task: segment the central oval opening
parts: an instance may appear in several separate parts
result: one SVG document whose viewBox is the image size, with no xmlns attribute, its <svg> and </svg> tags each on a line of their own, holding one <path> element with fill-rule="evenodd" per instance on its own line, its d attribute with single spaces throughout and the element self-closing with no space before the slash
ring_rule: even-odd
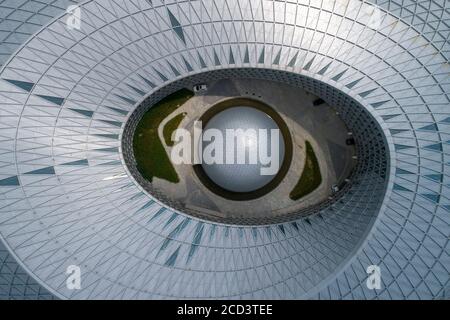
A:
<svg viewBox="0 0 450 320">
<path fill-rule="evenodd" d="M 374 205 L 374 215 L 385 193 L 389 169 L 385 135 L 377 121 L 365 107 L 343 92 L 325 83 L 298 74 L 266 69 L 224 69 L 187 76 L 154 92 L 140 104 L 128 119 L 122 138 L 123 157 L 129 171 L 146 192 L 169 208 L 206 220 L 228 224 L 257 225 L 292 221 L 301 217 L 333 212 L 339 207 L 357 203 L 364 207 L 369 199 Z M 205 141 L 194 134 L 196 121 L 201 121 L 203 130 L 213 129 L 221 133 L 223 140 L 221 162 L 180 162 L 172 156 L 180 150 L 186 151 L 186 159 L 190 159 L 198 147 L 202 147 L 201 154 L 214 140 L 212 135 Z M 235 145 L 226 146 L 227 129 L 251 129 L 257 131 L 256 135 L 233 136 Z M 240 163 L 235 153 L 232 164 L 226 161 L 228 150 L 238 151 L 239 146 L 245 150 L 245 161 Z M 261 159 L 259 130 L 267 130 L 264 155 L 271 159 L 267 162 Z M 279 130 L 278 147 L 272 154 L 270 130 Z M 185 134 L 192 147 L 178 148 L 184 144 L 176 138 L 178 129 Z M 269 169 L 273 163 L 272 170 L 263 174 L 261 169 Z M 256 162 L 250 162 L 251 155 L 256 156 Z M 210 150 L 213 159 L 215 154 Z"/>
</svg>

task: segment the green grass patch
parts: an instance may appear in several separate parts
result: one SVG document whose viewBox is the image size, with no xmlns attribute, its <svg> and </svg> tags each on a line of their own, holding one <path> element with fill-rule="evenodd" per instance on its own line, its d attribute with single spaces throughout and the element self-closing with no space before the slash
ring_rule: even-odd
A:
<svg viewBox="0 0 450 320">
<path fill-rule="evenodd" d="M 195 95 L 189 90 L 183 89 L 166 97 L 147 111 L 137 125 L 133 139 L 133 146 L 134 154 L 137 164 L 137 168 L 143 177 L 152 183 L 155 177 L 174 183 L 179 183 L 179 177 L 175 170 L 158 135 L 158 129 L 162 121 L 166 118 L 178 108 Z"/>
<path fill-rule="evenodd" d="M 315 190 L 321 184 L 322 180 L 319 163 L 312 147 L 309 141 L 306 141 L 306 153 L 305 166 L 301 176 L 298 182 L 290 194 L 290 198 L 295 201 L 307 195 Z"/>
<path fill-rule="evenodd" d="M 172 139 L 172 135 L 174 131 L 178 128 L 181 122 L 185 117 L 187 113 L 181 113 L 176 116 L 170 120 L 168 121 L 164 127 L 163 132 L 164 139 L 167 146 L 171 147 L 174 145 L 174 141 Z"/>
</svg>

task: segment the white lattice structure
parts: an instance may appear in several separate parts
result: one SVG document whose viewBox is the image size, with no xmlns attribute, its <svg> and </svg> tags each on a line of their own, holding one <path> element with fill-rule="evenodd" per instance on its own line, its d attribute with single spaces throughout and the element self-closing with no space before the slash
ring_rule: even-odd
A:
<svg viewBox="0 0 450 320">
<path fill-rule="evenodd" d="M 65 1 L 52 1 L 47 7 L 40 1 L 4 1 L 0 3 L 2 40 L 3 68 L 0 74 L 0 235 L 5 248 L 0 247 L 0 297 L 11 298 L 146 298 L 219 298 L 428 299 L 448 296 L 450 259 L 448 253 L 450 214 L 449 169 L 450 114 L 449 17 L 448 1 L 336 1 L 208 0 L 188 1 L 98 0 L 81 3 L 82 22 L 80 31 L 66 28 Z M 213 223 L 184 214 L 161 203 L 137 183 L 124 162 L 122 138 L 127 123 L 139 104 L 158 93 L 171 91 L 185 79 L 233 72 L 300 85 L 340 108 L 356 133 L 367 139 L 365 159 L 356 183 L 340 200 L 306 218 L 275 224 L 244 226 Z M 80 265 L 83 277 L 81 290 L 66 289 L 67 265 Z M 377 264 L 382 270 L 382 289 L 374 291 L 366 288 L 367 266 Z"/>
</svg>

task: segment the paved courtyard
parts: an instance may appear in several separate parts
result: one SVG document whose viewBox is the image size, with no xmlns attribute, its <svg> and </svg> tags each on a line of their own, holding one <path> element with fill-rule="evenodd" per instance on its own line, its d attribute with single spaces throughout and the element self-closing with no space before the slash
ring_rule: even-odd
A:
<svg viewBox="0 0 450 320">
<path fill-rule="evenodd" d="M 186 113 L 184 120 L 180 123 L 180 127 L 193 131 L 194 122 L 199 119 L 206 110 L 220 101 L 232 97 L 248 97 L 260 100 L 273 107 L 282 117 L 290 129 L 293 142 L 293 160 L 287 175 L 279 185 L 270 193 L 258 199 L 247 201 L 232 201 L 221 197 L 213 193 L 202 184 L 196 175 L 191 165 L 180 165 L 174 166 L 182 181 L 176 185 L 159 179 L 154 179 L 154 187 L 158 188 L 175 201 L 185 204 L 186 210 L 221 217 L 268 217 L 281 215 L 294 212 L 319 203 L 327 199 L 331 194 L 331 186 L 340 184 L 350 174 L 355 161 L 351 158 L 355 152 L 354 147 L 346 146 L 346 140 L 349 136 L 346 126 L 333 109 L 326 104 L 312 106 L 317 97 L 301 89 L 270 81 L 243 79 L 234 80 L 222 80 L 208 84 L 208 90 L 202 94 L 198 94 L 178 109 L 160 124 L 159 133 L 162 140 L 162 129 L 167 122 L 180 113 Z M 305 162 L 305 143 L 307 139 L 313 147 L 318 160 L 322 176 L 322 183 L 315 191 L 296 201 L 290 200 L 289 195 L 301 176 Z M 171 148 L 166 146 L 169 155 Z"/>
</svg>

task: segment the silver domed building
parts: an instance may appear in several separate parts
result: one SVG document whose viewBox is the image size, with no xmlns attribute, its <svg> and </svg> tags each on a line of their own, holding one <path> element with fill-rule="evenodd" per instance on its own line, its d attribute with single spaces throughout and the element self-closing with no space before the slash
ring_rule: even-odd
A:
<svg viewBox="0 0 450 320">
<path fill-rule="evenodd" d="M 146 0 L 30 1 L 2 1 L 0 10 L 0 299 L 167 299 L 190 298 L 237 299 L 437 299 L 449 297 L 450 165 L 450 30 L 449 3 L 444 0 L 415 1 L 379 0 L 306 0 L 284 1 L 222 0 L 176 1 Z M 186 213 L 143 188 L 132 169 L 130 134 L 143 112 L 164 97 L 187 85 L 226 77 L 270 80 L 302 88 L 333 104 L 358 142 L 358 163 L 349 182 L 335 198 L 282 221 L 212 221 Z M 74 265 L 80 268 L 83 282 L 79 291 L 67 288 L 67 267 Z M 367 287 L 367 268 L 374 265 L 381 269 L 381 288 L 374 290 Z M 79 5 L 80 27 L 67 26 L 72 14 L 65 12 L 69 5 Z"/>
<path fill-rule="evenodd" d="M 230 154 L 226 155 L 227 145 L 222 146 L 225 151 L 220 160 L 209 164 L 205 163 L 202 165 L 207 175 L 216 183 L 220 186 L 228 190 L 235 192 L 251 192 L 263 187 L 269 183 L 279 171 L 284 158 L 284 153 L 285 143 L 282 135 L 278 134 L 277 144 L 276 165 L 272 174 L 261 175 L 261 171 L 265 166 L 256 156 L 252 164 L 249 154 L 251 153 L 255 155 L 259 154 L 259 145 L 264 143 L 265 150 L 271 150 L 271 130 L 281 131 L 273 119 L 265 113 L 255 108 L 244 106 L 236 106 L 220 112 L 210 119 L 204 129 L 206 133 L 209 130 L 218 130 L 221 134 L 226 139 L 227 130 L 234 130 L 231 132 L 237 132 L 237 130 L 243 130 L 242 137 L 233 140 L 233 145 L 228 147 Z M 236 162 L 239 152 L 246 157 L 241 159 L 241 163 Z M 233 158 L 233 164 L 226 164 L 226 158 Z M 204 141 L 205 150 L 212 142 L 208 141 Z M 266 134 L 259 135 L 259 130 L 263 130 Z"/>
</svg>

